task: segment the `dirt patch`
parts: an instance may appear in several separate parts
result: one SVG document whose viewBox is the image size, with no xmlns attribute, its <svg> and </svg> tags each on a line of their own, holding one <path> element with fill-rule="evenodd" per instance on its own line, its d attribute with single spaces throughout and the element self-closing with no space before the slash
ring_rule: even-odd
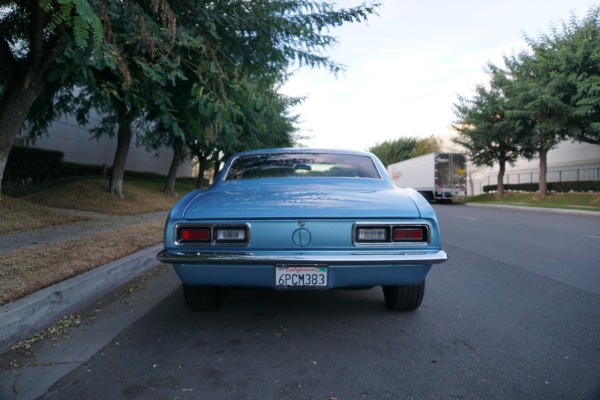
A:
<svg viewBox="0 0 600 400">
<path fill-rule="evenodd" d="M 4 253 L 0 259 L 0 305 L 4 304 L 27 295 L 56 283 L 141 250 L 158 244 L 162 241 L 164 220 L 159 219 L 93 235 L 89 235 L 78 238 L 57 243 L 35 246 L 12 252 Z"/>
<path fill-rule="evenodd" d="M 85 218 L 79 215 L 65 213 L 55 209 L 32 203 L 28 203 L 25 207 L 23 200 L 13 199 L 3 195 L 0 201 L 0 214 L 1 218 L 0 227 L 0 234 L 5 234 L 11 232 L 28 231 L 42 228 L 44 227 L 57 225 L 84 220 Z"/>
<path fill-rule="evenodd" d="M 107 181 L 100 179 L 91 179 L 71 182 L 56 186 L 35 194 L 27 196 L 24 200 L 36 204 L 40 204 L 48 207 L 60 209 L 74 209 L 114 215 L 130 215 L 170 209 L 177 199 L 165 194 L 161 191 L 164 183 L 157 181 L 145 181 L 123 182 L 124 197 L 120 198 L 111 194 L 107 191 Z"/>
<path fill-rule="evenodd" d="M 163 181 L 138 181 L 124 182 L 124 199 L 107 193 L 107 179 L 88 179 L 55 185 L 23 198 L 13 198 L 6 196 L 0 197 L 0 255 L 0 305 L 8 303 L 56 283 L 141 250 L 158 244 L 162 241 L 166 213 L 178 199 L 162 192 Z M 183 185 L 177 191 L 184 193 L 194 188 Z"/>
</svg>

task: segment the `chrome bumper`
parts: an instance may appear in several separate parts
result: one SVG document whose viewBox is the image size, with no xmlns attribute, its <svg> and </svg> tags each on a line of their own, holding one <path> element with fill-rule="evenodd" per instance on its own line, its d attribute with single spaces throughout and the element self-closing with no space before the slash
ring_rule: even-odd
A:
<svg viewBox="0 0 600 400">
<path fill-rule="evenodd" d="M 270 255 L 247 253 L 205 253 L 175 252 L 164 250 L 157 254 L 158 261 L 170 264 L 221 265 L 266 265 L 302 263 L 334 265 L 393 265 L 420 264 L 425 265 L 443 263 L 448 259 L 448 255 L 441 250 L 434 253 L 416 252 L 394 253 L 368 253 L 360 252 L 344 254 L 330 254 L 300 253 L 277 255 Z"/>
</svg>

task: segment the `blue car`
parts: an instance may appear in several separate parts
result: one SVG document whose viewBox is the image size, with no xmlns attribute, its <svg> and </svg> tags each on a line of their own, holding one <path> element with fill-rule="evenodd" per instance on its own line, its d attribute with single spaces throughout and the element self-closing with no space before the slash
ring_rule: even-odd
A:
<svg viewBox="0 0 600 400">
<path fill-rule="evenodd" d="M 260 150 L 238 153 L 229 159 L 212 186 L 206 190 L 195 190 L 185 195 L 171 210 L 166 223 L 164 235 L 164 248 L 157 256 L 159 261 L 171 264 L 181 280 L 186 304 L 191 310 L 215 310 L 223 304 L 227 287 L 254 287 L 287 290 L 363 289 L 382 286 L 385 303 L 389 309 L 409 311 L 417 309 L 423 300 L 426 276 L 432 265 L 447 261 L 447 254 L 442 250 L 439 225 L 434 210 L 419 193 L 411 189 L 400 189 L 392 183 L 384 167 L 377 157 L 368 152 L 298 148 Z"/>
</svg>

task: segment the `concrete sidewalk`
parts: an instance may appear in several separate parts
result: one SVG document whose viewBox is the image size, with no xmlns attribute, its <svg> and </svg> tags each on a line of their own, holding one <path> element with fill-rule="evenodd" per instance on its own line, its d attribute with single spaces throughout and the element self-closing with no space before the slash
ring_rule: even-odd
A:
<svg viewBox="0 0 600 400">
<path fill-rule="evenodd" d="M 90 358 L 124 329 L 144 315 L 158 303 L 175 291 L 181 282 L 170 267 L 158 262 L 155 257 L 163 245 L 156 245 L 58 283 L 25 297 L 0 306 L 0 399 L 33 400 L 46 393 L 49 387 L 65 375 Z M 43 244 L 50 244 L 116 229 L 142 222 L 158 219 L 166 220 L 168 211 L 129 216 L 112 216 L 85 212 L 86 220 L 32 231 L 0 235 L 0 254 Z M 41 340 L 32 345 L 29 356 L 12 350 L 12 346 L 35 335 L 66 316 L 79 313 L 83 319 L 92 318 L 93 322 L 73 326 L 69 336 L 51 340 Z M 149 270 L 153 270 L 142 283 L 131 284 Z M 128 288 L 124 296 L 122 288 Z"/>
<path fill-rule="evenodd" d="M 25 297 L 9 303 L 0 307 L 0 353 L 6 351 L 14 344 L 25 339 L 50 325 L 55 321 L 66 315 L 78 310 L 134 279 L 138 276 L 159 264 L 155 257 L 163 245 L 158 245 L 133 254 L 51 286 Z"/>
<path fill-rule="evenodd" d="M 43 329 L 62 317 L 79 309 L 123 285 L 159 264 L 155 256 L 162 246 L 158 245 L 122 258 L 41 290 L 28 296 L 11 302 L 0 307 L 0 354 L 16 343 Z M 65 210 L 65 212 L 75 213 L 85 218 L 83 221 L 48 227 L 33 231 L 19 232 L 0 235 L 0 254 L 19 250 L 34 246 L 55 243 L 85 236 L 117 229 L 135 224 L 153 220 L 166 220 L 168 211 L 126 216 L 116 216 L 72 210 Z"/>
<path fill-rule="evenodd" d="M 69 333 L 37 341 L 24 353 L 11 350 L 0 352 L 0 400 L 36 400 L 45 394 L 58 381 L 94 356 L 124 330 L 151 310 L 159 303 L 174 293 L 182 293 L 177 290 L 181 283 L 171 267 L 163 264 L 159 267 L 153 268 L 157 263 L 154 257 L 159 246 L 136 253 L 126 258 L 99 268 L 30 296 L 9 310 L 1 310 L 0 327 L 4 328 L 5 320 L 12 319 L 12 330 L 17 330 L 17 335 L 4 343 L 12 342 L 18 337 L 26 336 L 21 330 L 37 331 L 32 325 L 45 326 L 71 312 L 78 312 L 80 323 L 70 327 Z M 135 279 L 140 272 L 152 269 L 143 279 Z M 4 330 L 2 336 L 10 334 Z M 114 291 L 108 292 L 114 286 Z"/>
</svg>

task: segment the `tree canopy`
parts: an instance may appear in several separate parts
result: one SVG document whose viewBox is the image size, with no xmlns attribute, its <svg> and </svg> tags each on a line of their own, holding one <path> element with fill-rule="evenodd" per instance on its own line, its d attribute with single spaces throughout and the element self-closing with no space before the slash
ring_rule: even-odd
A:
<svg viewBox="0 0 600 400">
<path fill-rule="evenodd" d="M 13 141 L 29 114 L 36 135 L 63 111 L 75 112 L 82 123 L 92 107 L 102 113 L 102 123 L 94 133 L 118 134 L 119 142 L 112 171 L 111 190 L 119 195 L 128 144 L 136 131 L 149 147 L 162 145 L 177 146 L 183 143 L 193 146 L 204 145 L 203 152 L 227 152 L 268 143 L 291 143 L 295 119 L 286 110 L 299 99 L 284 99 L 276 90 L 288 77 L 293 67 L 323 67 L 334 73 L 343 68 L 323 52 L 338 42 L 328 31 L 345 23 L 362 22 L 375 13 L 379 4 L 363 4 L 349 8 L 336 8 L 332 3 L 304 0 L 282 1 L 258 0 L 250 2 L 243 0 L 192 1 L 184 0 L 154 0 L 150 2 L 106 0 L 99 2 L 60 0 L 0 1 L 0 31 L 0 178 Z M 36 101 L 44 103 L 35 107 L 46 111 L 31 116 L 29 112 Z"/>
<path fill-rule="evenodd" d="M 455 142 L 467 148 L 474 164 L 490 166 L 497 162 L 500 166 L 499 182 L 499 192 L 502 193 L 502 181 L 505 164 L 514 162 L 517 156 L 540 159 L 539 194 L 546 195 L 547 153 L 562 141 L 570 139 L 577 141 L 600 144 L 600 39 L 600 7 L 594 7 L 580 22 L 575 16 L 558 27 L 552 27 L 550 34 L 541 34 L 537 38 L 525 37 L 529 50 L 510 56 L 504 56 L 504 67 L 488 65 L 489 83 L 478 86 L 472 99 L 460 95 L 455 107 L 456 120 L 453 127 L 460 133 Z"/>
<path fill-rule="evenodd" d="M 478 85 L 475 90 L 475 94 L 471 99 L 460 96 L 454 108 L 457 119 L 452 127 L 460 134 L 452 140 L 465 148 L 474 165 L 491 167 L 497 162 L 499 166 L 498 179 L 498 194 L 502 195 L 504 191 L 503 180 L 507 163 L 513 166 L 519 156 L 530 156 L 529 151 L 521 145 L 521 131 L 515 122 L 507 117 L 509 107 L 507 95 L 504 90 L 507 78 L 503 70 L 499 69 L 493 65 L 489 65 L 486 70 L 489 76 L 489 85 Z"/>
<path fill-rule="evenodd" d="M 387 140 L 382 143 L 379 143 L 367 149 L 380 159 L 385 166 L 408 159 L 435 152 L 441 151 L 441 140 L 432 136 L 424 138 L 408 137 L 403 137 L 393 140 Z"/>
</svg>

